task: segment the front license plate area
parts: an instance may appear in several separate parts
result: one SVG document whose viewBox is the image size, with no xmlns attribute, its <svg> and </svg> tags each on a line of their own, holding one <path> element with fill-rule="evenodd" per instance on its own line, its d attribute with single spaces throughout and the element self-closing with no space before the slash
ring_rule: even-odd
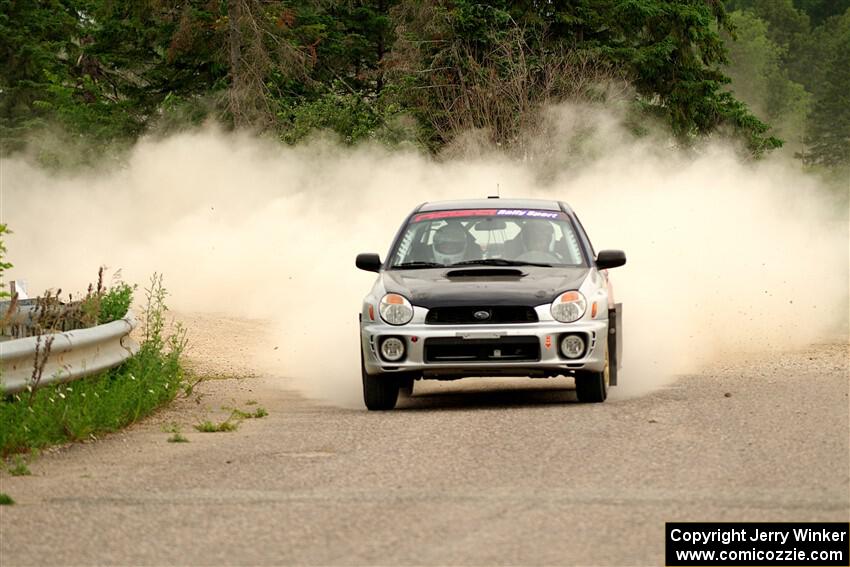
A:
<svg viewBox="0 0 850 567">
<path fill-rule="evenodd" d="M 449 337 L 429 338 L 424 341 L 424 357 L 426 363 L 465 362 L 523 362 L 540 361 L 540 345 L 538 337 L 510 336 L 495 338 L 475 338 Z"/>
</svg>

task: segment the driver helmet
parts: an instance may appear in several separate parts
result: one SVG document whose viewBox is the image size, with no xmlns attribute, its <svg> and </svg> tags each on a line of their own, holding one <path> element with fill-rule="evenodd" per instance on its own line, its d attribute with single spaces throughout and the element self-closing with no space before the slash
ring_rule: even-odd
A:
<svg viewBox="0 0 850 567">
<path fill-rule="evenodd" d="M 553 226 L 548 221 L 542 220 L 533 220 L 525 223 L 521 232 L 522 239 L 527 251 L 531 251 L 550 252 L 553 248 L 555 237 Z"/>
<path fill-rule="evenodd" d="M 436 231 L 434 235 L 433 242 L 434 258 L 436 262 L 446 265 L 452 264 L 463 260 L 468 243 L 468 232 L 458 223 L 448 223 Z"/>
</svg>

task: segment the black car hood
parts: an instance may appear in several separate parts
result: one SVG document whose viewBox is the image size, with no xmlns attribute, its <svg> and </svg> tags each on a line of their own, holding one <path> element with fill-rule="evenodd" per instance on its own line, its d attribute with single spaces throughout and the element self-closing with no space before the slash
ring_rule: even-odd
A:
<svg viewBox="0 0 850 567">
<path fill-rule="evenodd" d="M 444 268 L 435 269 L 391 270 L 382 272 L 382 281 L 387 292 L 398 293 L 408 298 L 413 305 L 429 308 L 440 306 L 484 306 L 507 305 L 532 307 L 553 301 L 562 292 L 579 288 L 589 272 L 587 267 L 564 267 L 552 268 L 525 266 L 507 268 L 479 267 L 468 266 L 461 270 Z"/>
</svg>

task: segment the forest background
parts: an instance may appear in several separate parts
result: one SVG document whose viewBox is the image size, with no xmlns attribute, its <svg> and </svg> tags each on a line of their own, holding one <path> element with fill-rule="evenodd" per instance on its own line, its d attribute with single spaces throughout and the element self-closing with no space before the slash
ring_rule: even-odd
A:
<svg viewBox="0 0 850 567">
<path fill-rule="evenodd" d="M 438 156 L 470 130 L 507 151 L 521 154 L 549 105 L 565 102 L 617 103 L 624 107 L 628 125 L 637 136 L 651 124 L 663 124 L 675 144 L 688 148 L 718 135 L 739 141 L 742 154 L 756 158 L 778 152 L 827 177 L 844 180 L 850 170 L 850 0 L 577 0 L 569 2 L 531 0 L 478 2 L 470 0 L 143 0 L 123 3 L 116 0 L 0 1 L 0 153 L 28 152 L 47 167 L 80 168 L 117 160 L 140 136 L 162 136 L 211 121 L 230 129 L 245 129 L 293 145 L 316 132 L 330 132 L 346 145 L 369 140 L 392 147 L 412 147 Z"/>
</svg>

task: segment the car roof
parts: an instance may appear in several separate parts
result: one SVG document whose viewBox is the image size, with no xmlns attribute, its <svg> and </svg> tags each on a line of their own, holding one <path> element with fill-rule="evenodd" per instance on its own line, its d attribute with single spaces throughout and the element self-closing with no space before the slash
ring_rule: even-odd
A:
<svg viewBox="0 0 850 567">
<path fill-rule="evenodd" d="M 558 211 L 564 209 L 571 211 L 567 206 L 555 200 L 533 199 L 514 199 L 489 198 L 485 199 L 476 199 L 454 200 L 427 202 L 421 205 L 416 212 L 442 211 L 447 210 L 491 208 L 510 209 L 533 209 Z"/>
</svg>

